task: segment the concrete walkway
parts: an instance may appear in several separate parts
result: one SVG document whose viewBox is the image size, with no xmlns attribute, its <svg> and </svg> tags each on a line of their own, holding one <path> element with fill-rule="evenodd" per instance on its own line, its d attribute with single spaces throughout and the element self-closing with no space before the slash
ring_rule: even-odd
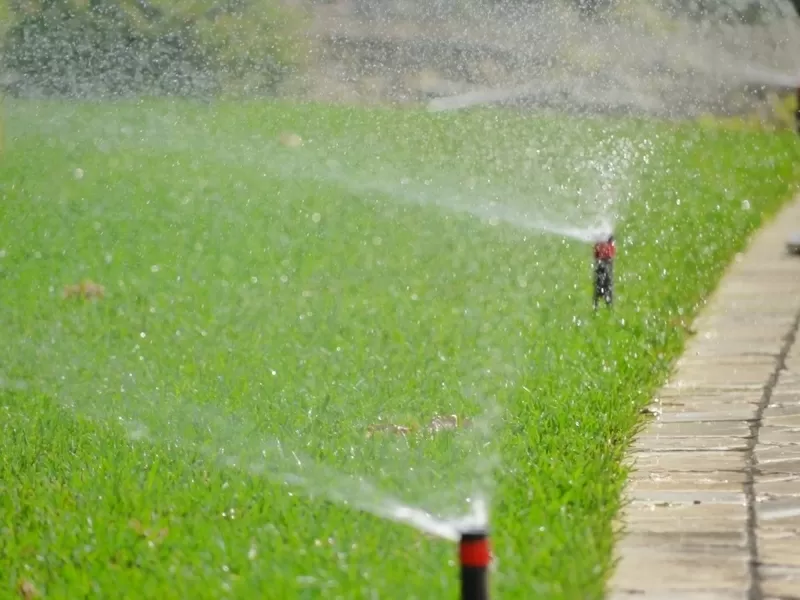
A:
<svg viewBox="0 0 800 600">
<path fill-rule="evenodd" d="M 765 600 L 800 599 L 800 344 L 796 344 L 800 312 L 800 256 L 788 256 L 785 243 L 792 232 L 800 231 L 800 201 L 795 201 L 754 237 L 747 251 L 738 257 L 693 326 L 697 332 L 652 407 L 655 418 L 636 440 L 632 456 L 634 468 L 627 491 L 629 504 L 623 516 L 624 535 L 617 544 L 618 568 L 610 582 L 609 599 Z"/>
</svg>

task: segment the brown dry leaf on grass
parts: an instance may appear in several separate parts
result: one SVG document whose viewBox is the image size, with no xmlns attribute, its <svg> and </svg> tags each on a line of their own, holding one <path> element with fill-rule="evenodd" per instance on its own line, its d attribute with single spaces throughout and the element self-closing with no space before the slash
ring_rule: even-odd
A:
<svg viewBox="0 0 800 600">
<path fill-rule="evenodd" d="M 39 591 L 31 581 L 25 579 L 21 579 L 18 583 L 17 587 L 17 591 L 20 596 L 21 597 L 26 600 L 32 600 L 40 597 Z"/>
<path fill-rule="evenodd" d="M 302 146 L 303 142 L 302 138 L 297 134 L 290 132 L 282 132 L 279 137 L 280 144 L 286 147 L 294 148 Z"/>
<path fill-rule="evenodd" d="M 133 518 L 129 523 L 130 528 L 137 534 L 151 542 L 157 543 L 163 541 L 168 534 L 168 529 L 166 528 L 155 529 L 145 528 L 139 520 Z"/>
<path fill-rule="evenodd" d="M 444 431 L 457 429 L 460 427 L 466 427 L 470 426 L 472 422 L 470 418 L 459 419 L 456 414 L 446 415 L 447 416 L 434 415 L 429 424 L 421 430 L 427 433 L 434 434 Z M 371 437 L 379 432 L 384 432 L 401 435 L 406 435 L 415 431 L 417 428 L 413 426 L 407 426 L 390 423 L 379 423 L 370 425 L 367 429 L 367 438 Z"/>
<path fill-rule="evenodd" d="M 671 320 L 670 324 L 674 327 L 682 329 L 690 335 L 696 334 L 696 330 L 693 328 L 692 324 L 682 317 L 676 317 Z"/>
<path fill-rule="evenodd" d="M 85 300 L 100 299 L 105 297 L 105 287 L 90 280 L 84 280 L 79 283 L 65 286 L 62 294 L 65 299 L 73 298 L 77 298 Z"/>
<path fill-rule="evenodd" d="M 381 423 L 377 424 L 368 425 L 367 432 L 367 437 L 372 437 L 375 433 L 382 432 L 386 432 L 404 436 L 412 431 L 410 427 L 388 423 Z"/>
<path fill-rule="evenodd" d="M 457 429 L 459 424 L 457 415 L 453 414 L 452 415 L 444 416 L 435 415 L 427 426 L 426 430 L 430 433 L 437 433 L 441 431 Z"/>
</svg>

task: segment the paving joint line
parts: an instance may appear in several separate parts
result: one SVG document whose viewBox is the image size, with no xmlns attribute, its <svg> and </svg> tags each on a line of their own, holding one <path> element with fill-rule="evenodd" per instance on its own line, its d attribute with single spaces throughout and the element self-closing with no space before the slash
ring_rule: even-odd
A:
<svg viewBox="0 0 800 600">
<path fill-rule="evenodd" d="M 756 512 L 757 495 L 755 483 L 755 473 L 758 467 L 755 451 L 759 443 L 759 436 L 764 413 L 770 403 L 774 390 L 778 383 L 781 372 L 786 369 L 787 358 L 797 339 L 800 328 L 800 310 L 797 310 L 791 327 L 783 337 L 783 344 L 777 358 L 777 362 L 775 368 L 764 386 L 762 395 L 753 420 L 749 421 L 750 435 L 747 439 L 747 454 L 746 479 L 743 487 L 747 508 L 746 529 L 748 553 L 750 558 L 748 567 L 750 582 L 747 596 L 749 600 L 763 600 L 763 591 L 761 585 L 758 539 L 758 520 Z"/>
</svg>

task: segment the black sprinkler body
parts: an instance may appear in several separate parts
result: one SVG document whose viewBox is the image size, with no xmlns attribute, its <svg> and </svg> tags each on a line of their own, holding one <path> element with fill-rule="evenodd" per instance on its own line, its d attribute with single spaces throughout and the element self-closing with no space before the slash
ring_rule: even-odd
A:
<svg viewBox="0 0 800 600">
<path fill-rule="evenodd" d="M 488 535 L 487 531 L 473 531 L 462 533 L 459 547 L 459 557 L 461 572 L 461 600 L 489 600 L 488 577 L 488 570 L 491 559 L 491 555 Z"/>
<path fill-rule="evenodd" d="M 793 233 L 789 238 L 787 242 L 787 250 L 789 254 L 794 255 L 800 255 L 800 233 Z"/>
<path fill-rule="evenodd" d="M 800 87 L 796 91 L 796 103 L 797 101 L 795 112 L 795 120 L 796 130 L 799 135 L 800 133 Z"/>
<path fill-rule="evenodd" d="M 601 298 L 609 308 L 613 305 L 613 279 L 614 261 L 616 253 L 615 238 L 612 234 L 602 241 L 598 241 L 594 246 L 594 285 L 593 306 L 596 311 Z"/>
</svg>

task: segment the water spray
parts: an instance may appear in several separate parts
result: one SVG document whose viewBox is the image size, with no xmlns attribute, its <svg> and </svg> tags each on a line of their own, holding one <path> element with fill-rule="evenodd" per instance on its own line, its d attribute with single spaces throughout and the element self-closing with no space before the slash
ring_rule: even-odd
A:
<svg viewBox="0 0 800 600">
<path fill-rule="evenodd" d="M 488 600 L 489 596 L 488 579 L 488 570 L 491 560 L 491 556 L 488 532 L 483 529 L 462 532 L 459 544 L 459 557 L 461 573 L 461 600 Z"/>
</svg>

